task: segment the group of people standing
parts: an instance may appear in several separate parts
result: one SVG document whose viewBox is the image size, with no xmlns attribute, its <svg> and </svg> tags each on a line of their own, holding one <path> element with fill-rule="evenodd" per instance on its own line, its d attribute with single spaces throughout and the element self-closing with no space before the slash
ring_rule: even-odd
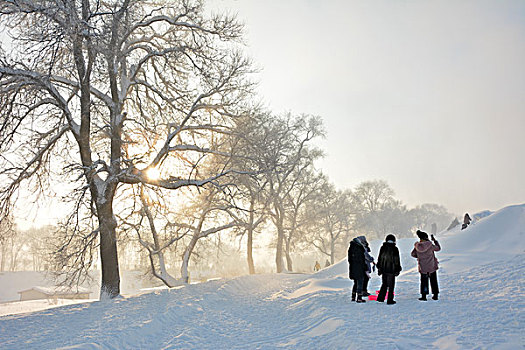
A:
<svg viewBox="0 0 525 350">
<path fill-rule="evenodd" d="M 349 278 L 353 280 L 352 300 L 360 304 L 366 301 L 362 298 L 370 295 L 367 290 L 368 283 L 375 266 L 377 270 L 378 275 L 382 276 L 382 284 L 377 299 L 378 302 L 383 302 L 387 297 L 387 304 L 395 304 L 394 297 L 395 278 L 399 275 L 402 270 L 400 259 L 399 250 L 396 245 L 396 237 L 392 234 L 388 234 L 380 250 L 377 263 L 374 262 L 374 258 L 370 255 L 370 248 L 365 236 L 360 236 L 353 239 L 350 243 L 348 251 L 349 273 Z M 440 245 L 432 233 L 430 240 L 427 233 L 422 231 L 418 230 L 417 235 L 420 240 L 414 244 L 415 245 L 410 255 L 418 260 L 418 269 L 420 274 L 421 282 L 420 288 L 421 296 L 419 300 L 426 301 L 429 293 L 429 280 L 433 296 L 432 299 L 438 300 L 439 291 L 437 277 L 438 261 L 434 253 L 441 250 Z"/>
</svg>

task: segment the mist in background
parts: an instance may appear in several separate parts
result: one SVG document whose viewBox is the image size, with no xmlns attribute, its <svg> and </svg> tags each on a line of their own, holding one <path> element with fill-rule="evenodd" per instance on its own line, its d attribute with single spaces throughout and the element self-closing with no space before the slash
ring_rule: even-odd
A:
<svg viewBox="0 0 525 350">
<path fill-rule="evenodd" d="M 328 156 L 319 164 L 339 188 L 350 188 L 364 180 L 385 179 L 396 192 L 396 197 L 410 206 L 422 203 L 439 203 L 458 214 L 488 209 L 496 210 L 506 205 L 524 202 L 525 198 L 525 139 L 522 135 L 525 122 L 525 1 L 335 1 L 281 0 L 253 1 L 214 0 L 208 3 L 210 10 L 235 12 L 246 25 L 248 52 L 261 68 L 259 91 L 266 104 L 276 111 L 294 111 L 321 115 L 327 130 L 327 138 L 319 144 Z"/>
</svg>

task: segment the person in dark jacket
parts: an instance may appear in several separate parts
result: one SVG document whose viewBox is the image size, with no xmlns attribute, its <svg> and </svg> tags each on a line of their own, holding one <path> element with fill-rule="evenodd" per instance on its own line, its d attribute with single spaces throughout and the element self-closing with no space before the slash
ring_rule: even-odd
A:
<svg viewBox="0 0 525 350">
<path fill-rule="evenodd" d="M 363 284 L 366 273 L 367 267 L 365 260 L 365 246 L 362 242 L 366 242 L 366 238 L 364 236 L 360 236 L 353 239 L 350 243 L 348 251 L 349 273 L 349 278 L 354 281 L 352 292 L 352 301 L 355 301 L 359 303 L 363 303 L 366 301 L 362 299 L 363 293 Z"/>
<path fill-rule="evenodd" d="M 468 226 L 471 222 L 472 220 L 468 213 L 465 213 L 463 223 L 461 230 L 462 228 L 462 230 L 468 227 Z"/>
<path fill-rule="evenodd" d="M 383 302 L 388 290 L 388 297 L 387 304 L 395 304 L 394 297 L 395 277 L 398 276 L 402 269 L 400 262 L 400 258 L 399 251 L 396 245 L 396 239 L 394 235 L 390 234 L 386 236 L 385 241 L 380 249 L 378 260 L 376 266 L 378 271 L 378 275 L 382 275 L 382 283 L 379 294 L 377 298 L 377 302 Z"/>
<path fill-rule="evenodd" d="M 418 269 L 420 273 L 421 280 L 421 284 L 420 288 L 421 298 L 418 299 L 422 301 L 427 301 L 426 297 L 429 292 L 429 278 L 433 295 L 432 299 L 437 300 L 439 292 L 437 276 L 438 262 L 434 252 L 440 251 L 441 249 L 439 242 L 431 235 L 432 243 L 428 238 L 428 233 L 418 230 L 417 231 L 417 235 L 420 239 L 420 241 L 414 244 L 414 248 L 411 253 L 412 257 L 417 258 L 418 262 Z"/>
</svg>

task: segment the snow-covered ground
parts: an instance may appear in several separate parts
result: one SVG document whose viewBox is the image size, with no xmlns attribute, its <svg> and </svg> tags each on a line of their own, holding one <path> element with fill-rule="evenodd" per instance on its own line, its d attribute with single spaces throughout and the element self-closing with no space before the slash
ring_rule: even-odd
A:
<svg viewBox="0 0 525 350">
<path fill-rule="evenodd" d="M 30 312 L 39 311 L 62 306 L 67 305 L 98 301 L 95 299 L 39 299 L 37 300 L 32 300 L 9 302 L 4 303 L 0 304 L 0 316 L 26 313 Z"/>
<path fill-rule="evenodd" d="M 403 271 L 396 283 L 396 306 L 370 301 L 364 304 L 350 303 L 350 282 L 347 277 L 347 265 L 344 260 L 315 274 L 273 274 L 246 276 L 227 280 L 219 280 L 168 290 L 159 290 L 133 297 L 71 305 L 25 314 L 0 317 L 0 349 L 58 348 L 105 349 L 165 349 L 276 349 L 280 348 L 299 349 L 525 349 L 524 290 L 525 204 L 505 208 L 479 221 L 465 230 L 438 234 L 443 250 L 436 254 L 441 262 L 438 274 L 441 292 L 439 301 L 418 302 L 419 277 L 415 261 L 409 255 L 415 239 L 403 239 L 398 242 L 402 257 Z M 378 289 L 380 282 L 379 277 L 373 276 L 369 290 Z M 373 253 L 377 254 L 380 242 L 372 242 Z"/>
</svg>

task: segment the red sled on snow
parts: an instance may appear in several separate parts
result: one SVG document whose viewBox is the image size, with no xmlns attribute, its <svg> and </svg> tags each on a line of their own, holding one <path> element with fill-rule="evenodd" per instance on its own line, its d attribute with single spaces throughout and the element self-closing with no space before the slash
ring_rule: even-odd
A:
<svg viewBox="0 0 525 350">
<path fill-rule="evenodd" d="M 377 290 L 376 293 L 376 295 L 369 295 L 368 298 L 369 300 L 373 300 L 376 301 L 379 293 L 381 291 Z M 388 291 L 385 296 L 385 299 L 389 298 L 388 297 Z M 394 294 L 395 296 L 395 293 Z"/>
</svg>

